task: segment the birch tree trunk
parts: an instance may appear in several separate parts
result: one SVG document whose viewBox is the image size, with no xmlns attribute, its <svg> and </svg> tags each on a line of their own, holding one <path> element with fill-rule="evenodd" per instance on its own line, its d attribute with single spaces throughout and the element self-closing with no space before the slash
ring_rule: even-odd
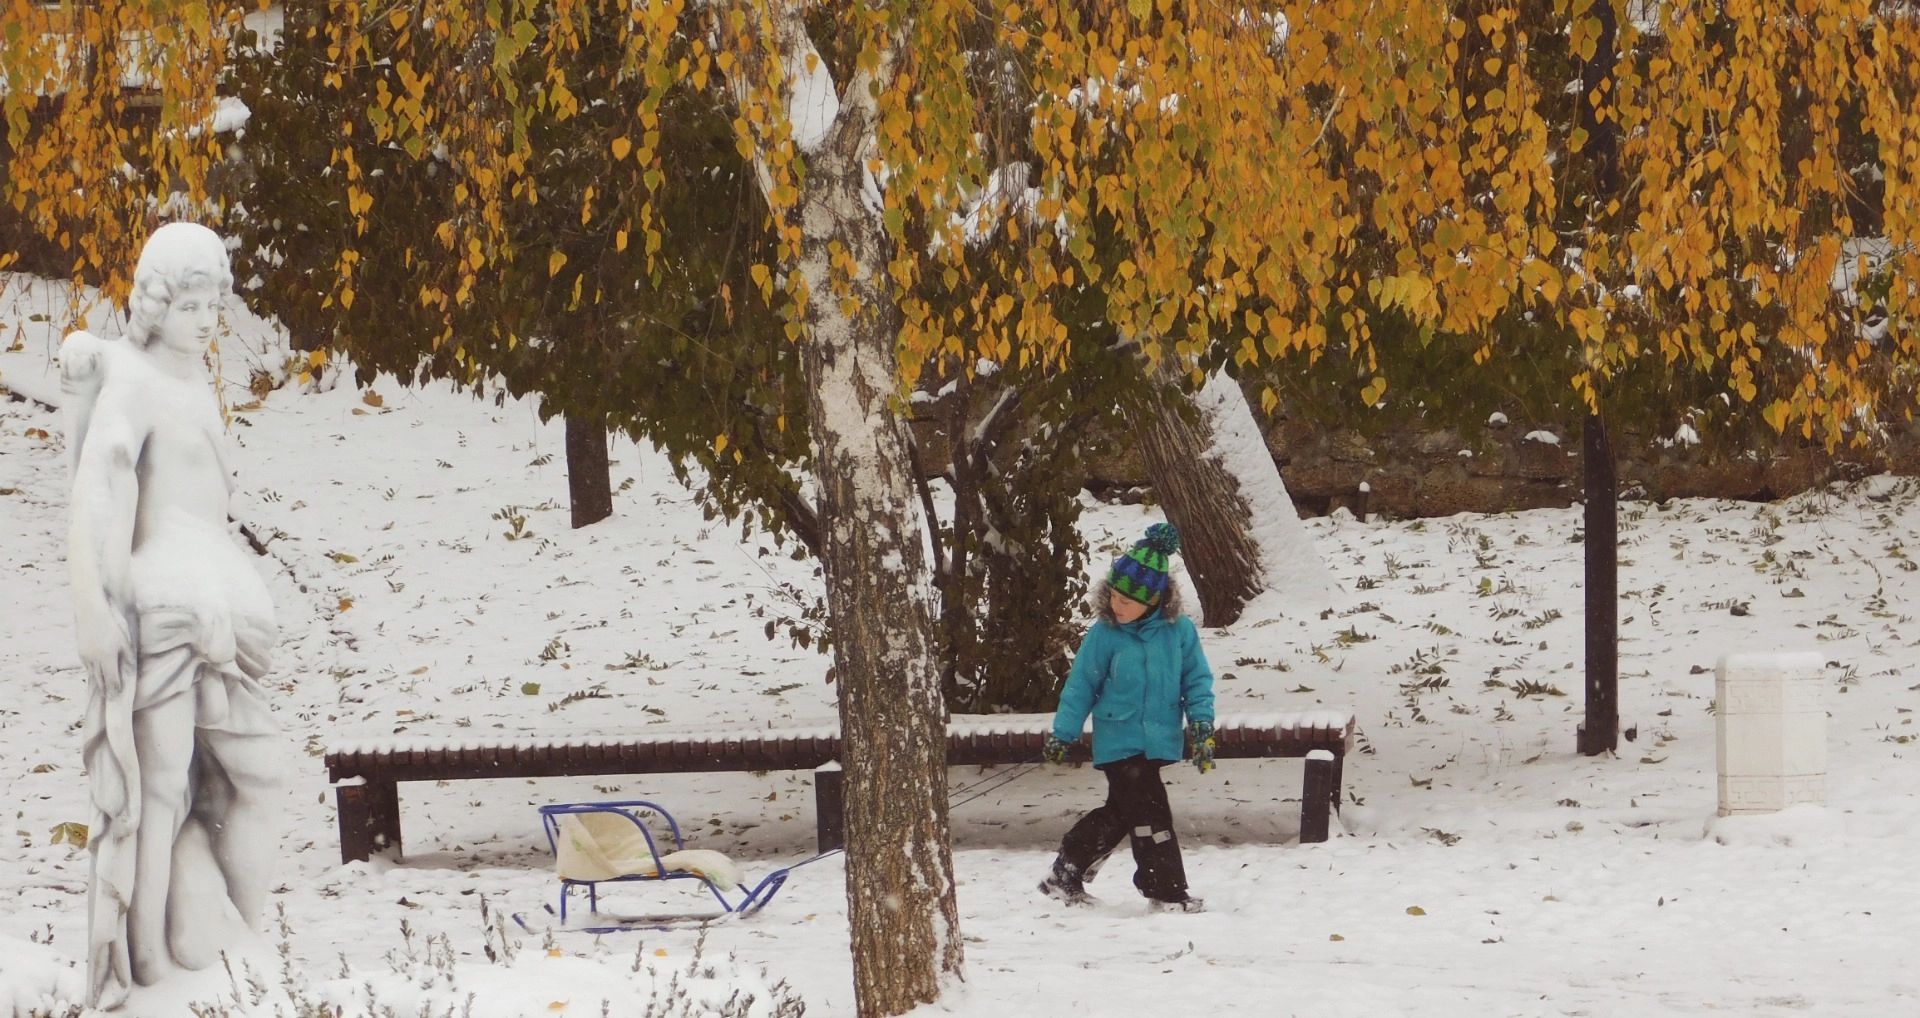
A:
<svg viewBox="0 0 1920 1018">
<path fill-rule="evenodd" d="M 1270 589 L 1279 592 L 1289 605 L 1314 612 L 1329 605 L 1338 591 L 1304 528 L 1238 384 L 1224 373 L 1216 373 L 1190 402 L 1169 383 L 1163 403 L 1149 420 L 1135 420 L 1157 499 L 1181 534 L 1181 549 L 1201 602 L 1206 626 L 1225 626 L 1237 621 L 1249 601 Z"/>
<path fill-rule="evenodd" d="M 877 216 L 863 201 L 860 150 L 867 135 L 872 101 L 858 96 L 866 84 L 856 77 L 834 133 L 812 160 L 800 206 L 805 251 L 798 269 L 807 283 L 810 336 L 803 347 L 819 485 L 829 612 L 835 645 L 846 796 L 849 908 L 857 1005 L 861 1017 L 901 1014 L 938 997 L 940 975 L 959 972 L 963 960 L 948 830 L 944 710 L 935 658 L 933 601 L 905 420 L 895 409 L 896 373 L 894 345 L 900 319 L 884 272 L 890 245 Z M 851 285 L 830 279 L 828 248 L 836 242 L 850 254 L 858 272 Z"/>
<path fill-rule="evenodd" d="M 805 29 L 800 4 L 775 4 L 770 23 L 786 65 L 794 137 L 808 154 L 796 212 L 802 238 L 798 262 L 786 267 L 806 284 L 804 361 L 819 495 L 819 537 L 835 651 L 845 797 L 848 897 L 856 1003 L 860 1018 L 899 1015 L 938 998 L 943 975 L 960 976 L 963 960 L 948 822 L 944 706 L 937 669 L 934 600 L 906 421 L 896 406 L 899 311 L 886 270 L 892 250 L 865 171 L 876 130 L 875 95 L 888 87 L 894 53 L 883 52 L 874 69 L 856 72 L 840 95 L 818 76 L 823 64 Z M 734 78 L 736 96 L 765 90 L 765 83 Z M 763 191 L 773 187 L 765 165 L 757 160 Z"/>
</svg>

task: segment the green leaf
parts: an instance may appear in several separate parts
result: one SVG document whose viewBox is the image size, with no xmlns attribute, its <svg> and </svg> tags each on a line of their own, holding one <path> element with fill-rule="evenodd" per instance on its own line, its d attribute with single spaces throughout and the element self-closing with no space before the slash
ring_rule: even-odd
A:
<svg viewBox="0 0 1920 1018">
<path fill-rule="evenodd" d="M 539 694 L 541 689 L 540 683 L 536 682 L 525 682 L 521 688 L 521 692 L 525 695 L 533 696 Z"/>
</svg>

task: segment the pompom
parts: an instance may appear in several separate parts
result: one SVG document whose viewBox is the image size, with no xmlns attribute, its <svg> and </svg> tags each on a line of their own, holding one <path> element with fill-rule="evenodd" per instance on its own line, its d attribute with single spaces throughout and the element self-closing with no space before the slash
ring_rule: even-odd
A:
<svg viewBox="0 0 1920 1018">
<path fill-rule="evenodd" d="M 1171 556 L 1179 551 L 1180 543 L 1178 531 L 1173 525 L 1166 523 L 1158 523 L 1148 527 L 1141 543 L 1164 555 Z"/>
</svg>

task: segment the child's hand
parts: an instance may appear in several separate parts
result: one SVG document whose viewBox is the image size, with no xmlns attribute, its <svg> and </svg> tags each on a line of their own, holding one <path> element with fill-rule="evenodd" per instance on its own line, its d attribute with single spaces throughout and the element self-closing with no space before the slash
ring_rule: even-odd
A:
<svg viewBox="0 0 1920 1018">
<path fill-rule="evenodd" d="M 1213 737 L 1213 726 L 1210 722 L 1197 721 L 1189 723 L 1187 731 L 1192 748 L 1192 760 L 1197 770 L 1203 775 L 1215 768 L 1215 741 Z"/>
<path fill-rule="evenodd" d="M 1046 737 L 1043 749 L 1043 757 L 1047 762 L 1055 764 L 1065 763 L 1070 744 L 1062 741 L 1050 733 Z"/>
</svg>

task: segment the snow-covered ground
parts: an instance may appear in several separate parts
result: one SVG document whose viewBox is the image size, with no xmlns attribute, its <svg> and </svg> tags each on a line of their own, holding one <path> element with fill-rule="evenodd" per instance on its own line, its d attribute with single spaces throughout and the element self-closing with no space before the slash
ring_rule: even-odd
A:
<svg viewBox="0 0 1920 1018">
<path fill-rule="evenodd" d="M 1118 858 L 1092 887 L 1102 905 L 1069 912 L 1032 892 L 1061 832 L 1100 796 L 1093 771 L 1032 768 L 986 796 L 967 798 L 991 774 L 956 768 L 954 834 L 969 977 L 931 1015 L 1920 1014 L 1920 886 L 1910 864 L 1920 843 L 1914 714 L 1920 700 L 1920 626 L 1906 613 L 1920 586 L 1920 483 L 1883 478 L 1771 505 L 1697 501 L 1623 506 L 1621 715 L 1636 737 L 1613 759 L 1573 754 L 1582 679 L 1579 512 L 1560 510 L 1386 524 L 1335 518 L 1307 524 L 1350 603 L 1326 617 L 1265 609 L 1204 636 L 1224 710 L 1353 709 L 1364 740 L 1348 763 L 1344 832 L 1320 846 L 1296 843 L 1300 762 L 1227 762 L 1211 776 L 1168 770 L 1192 884 L 1212 906 L 1204 915 L 1148 914 Z M 528 406 L 382 384 L 319 393 L 230 391 L 242 521 L 263 540 L 283 633 L 274 674 L 293 764 L 279 887 L 291 963 L 318 995 L 343 1003 L 366 987 L 402 1014 L 478 994 L 475 1015 L 552 1014 L 644 1014 L 646 996 L 677 977 L 694 997 L 735 985 L 787 984 L 815 1017 L 853 1013 L 841 862 L 802 869 L 766 913 L 706 933 L 683 930 L 604 938 L 526 936 L 514 961 L 489 962 L 480 909 L 537 912 L 553 889 L 533 806 L 552 801 L 641 796 L 668 803 L 695 829 L 694 846 L 728 851 L 754 874 L 812 852 L 810 777 L 787 773 L 492 782 L 402 788 L 407 859 L 342 866 L 321 748 L 349 735 L 500 729 L 790 723 L 831 717 L 825 658 L 764 637 L 759 608 L 781 611 L 781 585 L 819 592 L 812 570 L 732 526 L 707 522 L 655 452 L 616 444 L 616 517 L 579 533 L 567 529 L 562 433 Z M 73 648 L 64 565 L 67 473 L 59 417 L 31 400 L 0 400 L 0 792 L 14 821 L 0 839 L 0 1017 L 79 993 L 87 857 L 53 832 L 88 817 L 77 730 L 84 687 Z M 1826 662 L 1831 802 L 1768 817 L 1715 820 L 1713 664 L 1722 653 L 1817 650 Z M 0 387 L 57 403 L 49 355 L 70 319 L 56 291 L 0 274 Z M 281 371 L 279 348 L 260 322 L 234 312 L 226 381 L 242 387 L 251 366 Z M 1153 517 L 1149 509 L 1095 506 L 1086 526 L 1102 549 L 1133 539 Z M 614 893 L 641 911 L 698 904 L 679 890 L 638 887 Z"/>
</svg>

